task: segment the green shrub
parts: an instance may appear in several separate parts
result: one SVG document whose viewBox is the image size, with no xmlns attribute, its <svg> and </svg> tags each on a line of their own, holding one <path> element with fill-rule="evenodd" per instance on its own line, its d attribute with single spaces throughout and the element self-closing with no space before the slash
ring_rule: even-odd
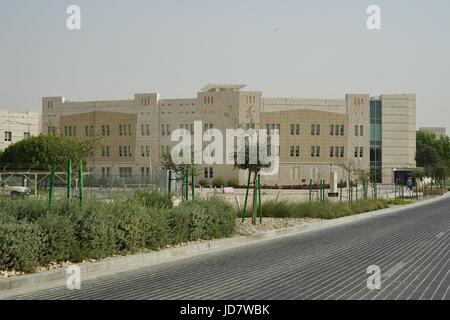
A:
<svg viewBox="0 0 450 320">
<path fill-rule="evenodd" d="M 203 187 L 209 186 L 208 185 L 208 180 L 204 179 L 200 179 L 198 182 L 199 185 Z"/>
<path fill-rule="evenodd" d="M 223 178 L 221 177 L 217 177 L 212 180 L 212 186 L 217 188 L 221 187 L 225 185 L 225 182 Z"/>
<path fill-rule="evenodd" d="M 130 252 L 134 252 L 144 248 L 146 239 L 143 226 L 146 208 L 136 202 L 128 200 L 119 200 L 112 204 L 111 210 L 114 214 L 117 224 L 117 231 L 116 235 L 117 247 L 119 251 Z"/>
<path fill-rule="evenodd" d="M 135 201 L 144 206 L 148 208 L 172 208 L 173 204 L 171 200 L 168 196 L 156 191 L 148 192 L 150 191 L 136 191 L 133 196 L 133 201 Z"/>
<path fill-rule="evenodd" d="M 157 250 L 165 246 L 169 243 L 168 226 L 168 214 L 167 210 L 162 209 L 158 208 L 154 208 L 146 211 L 143 217 L 143 227 L 145 247 L 148 249 Z"/>
<path fill-rule="evenodd" d="M 41 261 L 44 263 L 57 262 L 66 261 L 75 258 L 74 253 L 78 248 L 78 243 L 75 236 L 75 225 L 71 219 L 71 217 L 66 215 L 60 215 L 54 212 L 52 212 L 40 218 L 36 223 L 38 224 L 45 235 L 40 251 Z"/>
<path fill-rule="evenodd" d="M 5 224 L 0 226 L 0 270 L 15 270 L 27 272 L 32 272 L 39 265 L 42 245 L 42 230 L 35 224 L 23 222 L 25 223 Z"/>
<path fill-rule="evenodd" d="M 48 206 L 46 202 L 41 200 L 33 199 L 11 199 L 7 198 L 0 201 L 0 210 L 6 213 L 10 216 L 18 220 L 23 221 L 34 221 L 40 218 L 45 215 L 48 211 Z"/>
<path fill-rule="evenodd" d="M 175 244 L 184 242 L 189 241 L 190 237 L 192 220 L 192 216 L 190 211 L 185 209 L 185 205 L 183 204 L 167 212 L 167 240 L 168 244 Z"/>
<path fill-rule="evenodd" d="M 313 201 L 310 205 L 308 202 L 268 201 L 263 203 L 263 215 L 267 217 L 290 218 L 300 218 L 305 217 L 325 219 L 330 219 L 376 210 L 388 207 L 387 201 L 381 200 L 358 200 L 351 204 L 345 203 L 341 203 L 327 202 L 323 205 Z"/>
<path fill-rule="evenodd" d="M 76 263 L 86 259 L 98 259 L 113 255 L 139 251 L 145 248 L 157 250 L 169 244 L 175 244 L 192 240 L 220 238 L 232 234 L 235 220 L 235 210 L 227 202 L 217 199 L 200 200 L 184 203 L 176 208 L 169 208 L 167 199 L 163 199 L 156 194 L 142 193 L 129 198 L 125 197 L 110 202 L 86 201 L 81 208 L 77 201 L 57 200 L 49 210 L 46 202 L 27 199 L 0 201 L 0 269 L 28 271 L 32 271 L 39 265 L 69 260 Z"/>
<path fill-rule="evenodd" d="M 76 213 L 71 217 L 75 225 L 75 236 L 78 242 L 78 248 L 75 248 L 71 255 L 73 260 L 78 261 L 86 259 L 97 259 L 109 256 L 114 254 L 118 251 L 116 243 L 117 221 L 114 210 L 112 210 L 112 205 L 99 202 L 88 202 Z"/>
<path fill-rule="evenodd" d="M 226 185 L 229 187 L 237 188 L 239 187 L 239 183 L 238 179 L 234 178 L 230 178 L 232 179 L 227 180 Z"/>
</svg>

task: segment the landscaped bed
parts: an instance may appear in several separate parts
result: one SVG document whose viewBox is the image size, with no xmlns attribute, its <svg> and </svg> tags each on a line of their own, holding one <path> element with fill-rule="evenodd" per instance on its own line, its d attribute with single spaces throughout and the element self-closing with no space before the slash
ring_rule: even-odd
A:
<svg viewBox="0 0 450 320">
<path fill-rule="evenodd" d="M 156 193 L 137 192 L 133 197 L 118 199 L 112 202 L 89 201 L 80 206 L 78 202 L 58 201 L 49 209 L 46 201 L 26 199 L 13 200 L 5 199 L 0 200 L 0 270 L 22 272 L 33 272 L 41 268 L 64 262 L 79 262 L 119 255 L 124 255 L 147 250 L 158 250 L 162 248 L 192 241 L 227 237 L 234 233 L 236 210 L 224 201 L 215 198 L 183 203 L 174 209 L 168 198 Z"/>
</svg>

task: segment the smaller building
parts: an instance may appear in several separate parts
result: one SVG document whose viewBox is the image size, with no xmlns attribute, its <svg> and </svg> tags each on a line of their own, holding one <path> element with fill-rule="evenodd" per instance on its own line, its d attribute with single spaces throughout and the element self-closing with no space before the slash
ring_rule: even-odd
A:
<svg viewBox="0 0 450 320">
<path fill-rule="evenodd" d="M 446 128 L 444 127 L 422 127 L 418 130 L 421 132 L 427 132 L 435 134 L 438 138 L 442 136 L 446 136 Z"/>
<path fill-rule="evenodd" d="M 30 137 L 39 135 L 41 130 L 41 121 L 40 114 L 36 112 L 16 113 L 10 112 L 7 110 L 0 110 L 0 150 L 4 150 L 10 145 L 19 141 Z"/>
</svg>

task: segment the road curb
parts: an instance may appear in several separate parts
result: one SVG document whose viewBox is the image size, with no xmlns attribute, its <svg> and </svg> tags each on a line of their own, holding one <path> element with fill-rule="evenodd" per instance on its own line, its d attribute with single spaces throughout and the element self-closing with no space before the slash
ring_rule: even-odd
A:
<svg viewBox="0 0 450 320">
<path fill-rule="evenodd" d="M 187 258 L 198 255 L 230 249 L 271 240 L 279 238 L 308 232 L 317 231 L 366 219 L 383 215 L 391 214 L 403 211 L 407 209 L 423 206 L 433 202 L 441 201 L 450 196 L 449 192 L 446 195 L 403 206 L 398 206 L 359 214 L 335 219 L 313 224 L 309 224 L 280 229 L 246 236 L 244 235 L 228 238 L 201 242 L 186 246 L 173 248 L 127 256 L 114 258 L 102 261 L 89 263 L 79 264 L 81 279 L 88 279 L 113 273 L 123 272 L 149 266 L 157 265 L 163 263 Z M 58 269 L 44 272 L 8 278 L 0 279 L 0 298 L 3 296 L 10 296 L 14 291 L 32 289 L 32 291 L 45 287 L 65 284 L 67 278 L 72 273 L 67 273 L 67 269 Z"/>
</svg>

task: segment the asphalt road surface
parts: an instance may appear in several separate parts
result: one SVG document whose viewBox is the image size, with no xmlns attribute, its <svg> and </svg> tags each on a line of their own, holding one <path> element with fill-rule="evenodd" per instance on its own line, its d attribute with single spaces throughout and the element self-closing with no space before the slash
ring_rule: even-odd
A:
<svg viewBox="0 0 450 320">
<path fill-rule="evenodd" d="M 82 281 L 80 290 L 69 290 L 65 287 L 57 287 L 13 297 L 17 299 L 437 299 L 450 300 L 449 250 L 450 230 L 450 197 L 446 197 L 440 201 L 390 214 L 372 217 L 348 224 L 281 238 L 260 243 L 198 256 L 159 265 Z M 372 286 L 368 288 L 367 282 L 372 273 L 368 274 L 367 269 L 371 265 L 379 266 L 381 273 L 380 289 L 376 288 L 376 281 L 371 278 L 369 282 Z"/>
</svg>

